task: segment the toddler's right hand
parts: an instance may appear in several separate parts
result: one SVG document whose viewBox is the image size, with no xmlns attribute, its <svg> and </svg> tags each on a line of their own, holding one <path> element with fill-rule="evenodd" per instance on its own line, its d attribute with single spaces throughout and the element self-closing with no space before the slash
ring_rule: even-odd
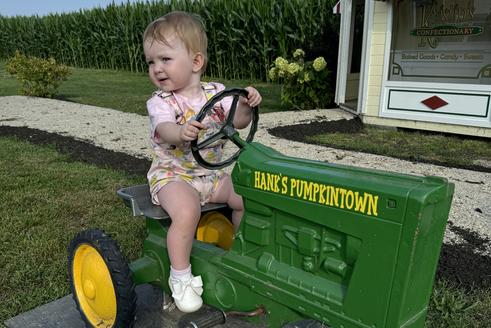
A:
<svg viewBox="0 0 491 328">
<path fill-rule="evenodd" d="M 185 142 L 190 141 L 197 139 L 199 131 L 202 129 L 206 128 L 205 125 L 200 122 L 199 122 L 194 119 L 193 119 L 180 126 L 179 136 L 181 140 L 181 141 Z"/>
</svg>

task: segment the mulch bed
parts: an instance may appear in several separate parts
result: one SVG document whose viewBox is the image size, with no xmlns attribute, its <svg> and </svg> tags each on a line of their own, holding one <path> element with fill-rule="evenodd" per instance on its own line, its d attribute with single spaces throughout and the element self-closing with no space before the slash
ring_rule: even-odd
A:
<svg viewBox="0 0 491 328">
<path fill-rule="evenodd" d="M 40 130 L 23 127 L 0 126 L 0 136 L 13 136 L 21 140 L 27 141 L 33 144 L 40 145 L 53 145 L 57 151 L 64 154 L 68 154 L 73 161 L 79 161 L 103 167 L 109 167 L 116 170 L 121 170 L 130 174 L 141 175 L 146 175 L 151 163 L 149 160 L 137 158 L 124 153 L 108 150 L 90 143 L 65 136 Z"/>
<path fill-rule="evenodd" d="M 24 127 L 18 127 L 0 126 L 0 136 L 14 137 L 38 145 L 53 145 L 57 151 L 68 155 L 71 160 L 114 169 L 123 171 L 133 175 L 145 175 L 150 165 L 150 161 L 133 157 L 126 154 L 105 149 L 92 144 L 61 135 Z M 449 221 L 448 228 L 461 237 L 466 242 L 454 245 L 443 244 L 437 271 L 437 277 L 456 282 L 466 288 L 470 288 L 474 285 L 491 288 L 491 257 L 482 255 L 481 252 L 491 243 L 490 239 L 481 236 L 469 230 L 455 226 Z M 271 130 L 274 135 L 289 139 L 303 141 L 299 136 L 311 135 L 333 131 L 355 132 L 359 127 L 357 122 L 349 122 L 338 121 L 328 123 L 324 122 L 306 123 L 302 130 L 300 126 L 290 127 L 280 127 Z"/>
</svg>

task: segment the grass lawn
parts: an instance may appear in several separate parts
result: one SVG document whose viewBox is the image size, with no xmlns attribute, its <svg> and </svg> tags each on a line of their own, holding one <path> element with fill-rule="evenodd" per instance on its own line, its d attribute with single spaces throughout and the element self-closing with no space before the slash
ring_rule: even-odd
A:
<svg viewBox="0 0 491 328">
<path fill-rule="evenodd" d="M 0 138 L 0 184 L 2 188 L 0 195 L 0 255 L 0 326 L 3 321 L 15 315 L 69 294 L 67 267 L 67 247 L 70 239 L 78 232 L 85 228 L 100 227 L 115 237 L 128 258 L 135 258 L 139 256 L 144 235 L 144 220 L 129 217 L 129 211 L 116 195 L 116 190 L 123 186 L 146 182 L 145 177 L 129 176 L 125 173 L 69 161 L 67 157 L 58 153 L 54 148 L 36 146 L 10 138 Z"/>
<path fill-rule="evenodd" d="M 115 193 L 118 188 L 144 182 L 144 177 L 129 176 L 124 173 L 72 161 L 49 146 L 37 146 L 12 138 L 1 137 L 0 142 L 0 184 L 3 190 L 0 194 L 0 211 L 2 215 L 0 229 L 0 286 L 0 323 L 13 316 L 66 295 L 70 293 L 67 272 L 67 247 L 70 239 L 82 229 L 92 227 L 102 228 L 115 238 L 130 261 L 140 255 L 144 233 L 143 220 L 131 217 L 127 208 Z M 472 327 L 487 328 L 491 315 L 491 292 L 477 287 L 467 291 L 442 279 L 435 283 L 426 327 L 435 328 L 440 327 L 453 328 Z"/>
<path fill-rule="evenodd" d="M 461 167 L 468 168 L 474 165 L 485 166 L 491 171 L 491 144 L 490 139 L 465 137 L 461 136 L 435 133 L 429 133 L 414 131 L 402 131 L 365 126 L 359 133 L 333 133 L 317 135 L 306 138 L 312 142 L 336 148 L 365 152 L 404 159 L 417 162 L 428 162 L 453 167 Z"/>
</svg>

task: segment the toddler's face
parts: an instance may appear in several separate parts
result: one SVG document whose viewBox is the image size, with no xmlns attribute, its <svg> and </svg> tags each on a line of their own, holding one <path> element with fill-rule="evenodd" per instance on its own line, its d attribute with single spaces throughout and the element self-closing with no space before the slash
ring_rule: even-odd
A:
<svg viewBox="0 0 491 328">
<path fill-rule="evenodd" d="M 169 46 L 159 41 L 150 39 L 144 42 L 144 51 L 149 70 L 149 76 L 153 84 L 162 90 L 167 92 L 180 90 L 191 84 L 193 73 L 196 73 L 195 67 L 193 67 L 193 55 L 189 53 L 184 43 L 175 35 L 166 38 L 169 44 Z"/>
</svg>

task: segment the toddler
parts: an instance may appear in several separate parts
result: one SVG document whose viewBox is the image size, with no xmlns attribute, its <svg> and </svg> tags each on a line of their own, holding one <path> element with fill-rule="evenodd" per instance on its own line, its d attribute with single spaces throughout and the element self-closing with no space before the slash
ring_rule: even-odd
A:
<svg viewBox="0 0 491 328">
<path fill-rule="evenodd" d="M 171 221 L 167 236 L 167 244 L 171 266 L 170 271 L 169 285 L 177 307 L 183 312 L 193 312 L 201 308 L 203 287 L 201 277 L 191 275 L 190 255 L 195 232 L 201 213 L 201 205 L 210 202 L 227 203 L 232 210 L 232 220 L 236 230 L 243 214 L 243 205 L 242 198 L 234 192 L 230 176 L 220 170 L 209 170 L 202 167 L 194 160 L 190 148 L 190 142 L 203 132 L 210 120 L 223 120 L 228 114 L 232 100 L 228 97 L 222 100 L 215 108 L 211 116 L 199 122 L 194 119 L 208 99 L 225 88 L 221 83 L 201 83 L 201 76 L 207 64 L 207 38 L 203 24 L 198 16 L 183 12 L 172 12 L 149 24 L 144 33 L 143 40 L 144 53 L 148 64 L 150 81 L 159 89 L 147 102 L 150 124 L 150 136 L 154 154 L 152 165 L 148 173 L 148 178 L 153 202 L 161 206 L 169 214 Z M 258 91 L 249 85 L 247 98 L 240 97 L 233 124 L 236 128 L 244 128 L 250 123 L 252 116 L 251 108 L 258 105 L 262 99 Z M 202 153 L 204 159 L 220 159 L 223 145 L 212 145 Z"/>
</svg>

